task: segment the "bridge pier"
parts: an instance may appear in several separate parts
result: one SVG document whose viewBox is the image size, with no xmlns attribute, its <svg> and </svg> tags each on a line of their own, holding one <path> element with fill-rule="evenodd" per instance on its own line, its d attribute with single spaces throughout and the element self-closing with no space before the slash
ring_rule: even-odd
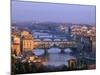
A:
<svg viewBox="0 0 100 75">
<path fill-rule="evenodd" d="M 65 53 L 63 48 L 62 50 L 61 48 L 61 52 L 59 53 Z"/>
<path fill-rule="evenodd" d="M 47 49 L 44 49 L 44 56 L 47 56 L 48 54 L 48 53 Z"/>
</svg>

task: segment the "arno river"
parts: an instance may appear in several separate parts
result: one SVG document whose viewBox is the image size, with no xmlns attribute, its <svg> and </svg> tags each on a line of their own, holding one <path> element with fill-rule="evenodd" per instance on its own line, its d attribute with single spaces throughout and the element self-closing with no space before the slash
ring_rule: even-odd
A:
<svg viewBox="0 0 100 75">
<path fill-rule="evenodd" d="M 66 62 L 70 59 L 75 59 L 75 57 L 71 54 L 72 52 L 72 50 L 68 48 L 67 50 L 67 47 L 64 51 L 64 53 L 60 53 L 61 49 L 57 48 L 52 48 L 48 50 L 48 55 L 46 57 L 45 55 L 46 63 L 45 65 L 49 65 L 56 66 L 65 65 L 69 64 Z M 33 52 L 37 55 L 39 56 L 44 54 L 44 50 L 40 49 L 35 50 Z"/>
</svg>

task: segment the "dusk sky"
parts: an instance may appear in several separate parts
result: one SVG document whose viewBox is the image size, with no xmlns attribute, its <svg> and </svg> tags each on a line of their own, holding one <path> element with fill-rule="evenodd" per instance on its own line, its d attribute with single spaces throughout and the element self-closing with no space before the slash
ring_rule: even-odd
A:
<svg viewBox="0 0 100 75">
<path fill-rule="evenodd" d="M 96 17 L 95 12 L 95 6 L 90 6 L 86 5 L 86 6 L 81 5 L 77 5 L 61 4 L 45 3 L 28 2 L 15 1 L 12 1 L 12 22 L 17 22 L 30 21 L 45 22 L 59 22 L 74 23 L 93 24 L 97 23 L 95 21 Z"/>
</svg>

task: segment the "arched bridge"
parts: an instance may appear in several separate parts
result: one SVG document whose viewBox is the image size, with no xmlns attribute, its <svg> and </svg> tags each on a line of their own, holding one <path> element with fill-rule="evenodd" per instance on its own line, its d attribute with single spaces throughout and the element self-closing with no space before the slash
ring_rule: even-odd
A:
<svg viewBox="0 0 100 75">
<path fill-rule="evenodd" d="M 35 42 L 34 40 L 36 47 L 36 49 L 41 49 L 45 50 L 45 53 L 47 53 L 47 50 L 51 48 L 56 47 L 61 49 L 61 53 L 65 52 L 64 51 L 64 49 L 69 48 L 77 48 L 75 49 L 79 48 L 82 49 L 83 47 L 83 45 L 77 42 L 73 41 L 69 41 L 66 39 L 35 39 Z"/>
</svg>

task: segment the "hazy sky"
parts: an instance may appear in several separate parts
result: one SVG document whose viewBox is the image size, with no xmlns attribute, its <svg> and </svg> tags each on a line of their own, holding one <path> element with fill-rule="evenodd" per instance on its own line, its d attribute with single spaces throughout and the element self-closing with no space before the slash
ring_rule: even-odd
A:
<svg viewBox="0 0 100 75">
<path fill-rule="evenodd" d="M 90 6 L 74 5 L 62 4 L 58 4 L 42 3 L 28 2 L 12 1 L 12 22 L 31 21 L 47 22 L 61 22 L 80 23 L 91 24 L 95 24 L 95 6 Z"/>
</svg>

